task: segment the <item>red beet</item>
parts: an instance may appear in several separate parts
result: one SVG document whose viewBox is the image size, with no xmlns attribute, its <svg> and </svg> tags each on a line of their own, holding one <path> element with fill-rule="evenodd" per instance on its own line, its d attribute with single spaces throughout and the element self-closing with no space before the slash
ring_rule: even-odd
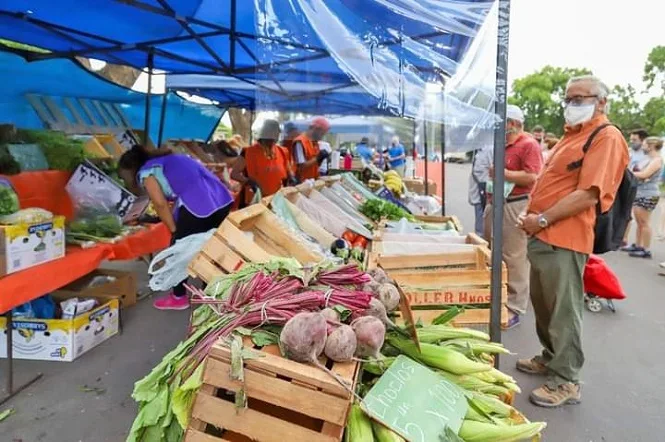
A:
<svg viewBox="0 0 665 442">
<path fill-rule="evenodd" d="M 288 358 L 300 362 L 318 362 L 317 359 L 324 349 L 326 344 L 327 332 L 327 325 L 324 316 L 317 312 L 313 313 L 298 313 L 286 323 L 281 332 L 280 337 L 280 342 L 284 351 Z"/>
<path fill-rule="evenodd" d="M 352 360 L 357 346 L 357 339 L 353 329 L 348 325 L 341 325 L 335 329 L 332 333 L 328 335 L 324 351 L 326 356 L 336 362 L 346 362 Z"/>
<path fill-rule="evenodd" d="M 386 329 L 382 321 L 372 316 L 365 316 L 352 321 L 351 326 L 356 336 L 357 340 L 356 356 L 363 358 L 369 357 L 380 358 L 380 351 L 384 342 Z"/>
</svg>

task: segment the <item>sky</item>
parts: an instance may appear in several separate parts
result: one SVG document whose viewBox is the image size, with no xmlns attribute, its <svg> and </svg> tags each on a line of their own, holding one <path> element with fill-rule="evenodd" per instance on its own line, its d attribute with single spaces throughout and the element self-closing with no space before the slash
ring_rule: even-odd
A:
<svg viewBox="0 0 665 442">
<path fill-rule="evenodd" d="M 509 57 L 509 81 L 522 77 L 538 70 L 547 64 L 563 67 L 587 67 L 611 87 L 617 84 L 633 84 L 639 92 L 643 89 L 642 75 L 645 62 L 651 49 L 658 45 L 665 45 L 665 3 L 661 0 L 634 0 L 613 2 L 605 0 L 512 0 Z"/>
</svg>

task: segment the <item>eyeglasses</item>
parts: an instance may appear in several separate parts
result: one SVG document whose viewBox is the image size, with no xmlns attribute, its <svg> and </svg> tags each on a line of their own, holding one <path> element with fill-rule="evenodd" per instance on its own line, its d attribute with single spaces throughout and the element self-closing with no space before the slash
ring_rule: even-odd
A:
<svg viewBox="0 0 665 442">
<path fill-rule="evenodd" d="M 569 104 L 578 105 L 579 105 L 583 104 L 586 99 L 591 98 L 598 98 L 598 95 L 577 95 L 575 96 L 569 97 L 565 97 L 562 104 L 564 107 Z"/>
</svg>

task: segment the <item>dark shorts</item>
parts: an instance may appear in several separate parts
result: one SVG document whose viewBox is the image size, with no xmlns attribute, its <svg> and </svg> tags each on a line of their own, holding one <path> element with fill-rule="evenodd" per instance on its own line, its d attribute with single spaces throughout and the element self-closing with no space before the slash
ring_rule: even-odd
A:
<svg viewBox="0 0 665 442">
<path fill-rule="evenodd" d="M 636 198 L 633 204 L 635 206 L 643 209 L 647 211 L 652 212 L 657 206 L 659 201 L 659 197 L 644 197 Z"/>
</svg>

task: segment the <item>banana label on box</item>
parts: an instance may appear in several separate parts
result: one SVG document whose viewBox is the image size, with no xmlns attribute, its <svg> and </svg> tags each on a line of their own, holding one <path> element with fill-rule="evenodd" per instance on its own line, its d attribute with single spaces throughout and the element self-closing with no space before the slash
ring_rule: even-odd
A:
<svg viewBox="0 0 665 442">
<path fill-rule="evenodd" d="M 59 258 L 65 255 L 65 217 L 57 216 L 50 222 L 29 224 L 25 223 L 3 227 L 4 233 L 4 253 L 6 257 L 6 264 L 5 275 Z"/>
<path fill-rule="evenodd" d="M 55 319 L 51 320 L 29 319 L 23 320 L 17 319 L 13 321 L 13 344 L 14 358 L 23 359 L 57 361 L 71 361 L 118 333 L 119 325 L 119 302 L 116 298 L 87 313 L 80 315 L 72 319 Z M 0 339 L 0 357 L 6 357 L 6 339 Z M 4 318 L 0 318 L 0 335 L 6 328 L 6 322 Z"/>
</svg>

